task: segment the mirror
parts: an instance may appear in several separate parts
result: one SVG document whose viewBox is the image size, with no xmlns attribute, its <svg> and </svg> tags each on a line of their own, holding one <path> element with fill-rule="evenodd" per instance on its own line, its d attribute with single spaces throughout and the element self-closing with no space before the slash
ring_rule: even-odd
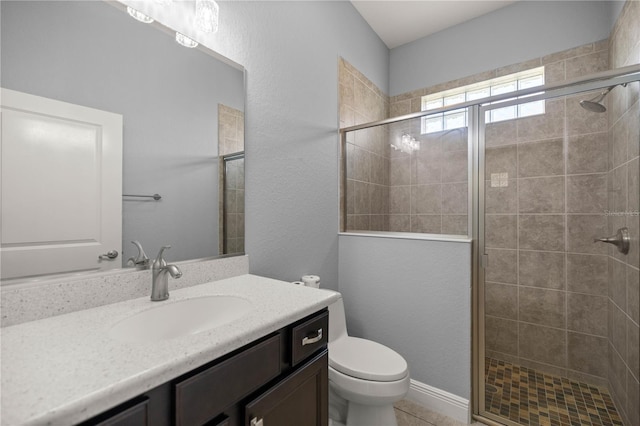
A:
<svg viewBox="0 0 640 426">
<path fill-rule="evenodd" d="M 242 67 L 201 46 L 191 49 L 176 44 L 173 31 L 156 23 L 144 24 L 127 15 L 125 6 L 119 3 L 64 1 L 1 1 L 1 87 L 123 115 L 123 194 L 151 196 L 158 193 L 162 198 L 122 196 L 122 243 L 121 266 L 138 253 L 131 240 L 140 241 L 149 257 L 154 257 L 162 245 L 172 245 L 166 256 L 170 262 L 244 252 L 244 179 L 242 174 L 244 170 L 244 71 Z"/>
</svg>

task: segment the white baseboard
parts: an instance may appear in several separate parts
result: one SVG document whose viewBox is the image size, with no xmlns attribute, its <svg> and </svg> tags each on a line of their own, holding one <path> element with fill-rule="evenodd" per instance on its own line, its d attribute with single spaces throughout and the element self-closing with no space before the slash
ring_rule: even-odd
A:
<svg viewBox="0 0 640 426">
<path fill-rule="evenodd" d="M 469 400 L 460 397 L 445 391 L 428 385 L 415 380 L 411 379 L 409 392 L 405 398 L 422 406 L 428 409 L 450 417 L 462 423 L 469 424 L 471 418 L 470 413 Z"/>
</svg>

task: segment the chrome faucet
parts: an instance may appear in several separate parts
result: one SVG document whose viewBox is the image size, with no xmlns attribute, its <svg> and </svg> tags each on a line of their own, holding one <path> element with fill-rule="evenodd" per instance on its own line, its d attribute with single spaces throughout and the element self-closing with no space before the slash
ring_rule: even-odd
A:
<svg viewBox="0 0 640 426">
<path fill-rule="evenodd" d="M 163 246 L 160 250 L 151 268 L 152 272 L 152 286 L 151 301 L 162 301 L 169 298 L 168 283 L 168 273 L 174 278 L 177 279 L 181 277 L 182 273 L 177 265 L 167 264 L 163 257 L 163 253 L 165 249 L 168 249 L 172 246 Z"/>
<path fill-rule="evenodd" d="M 147 256 L 142 247 L 141 243 L 137 241 L 131 241 L 137 247 L 138 253 L 136 257 L 132 257 L 128 259 L 127 264 L 130 264 L 134 266 L 138 269 L 144 270 L 145 269 L 149 269 L 150 265 L 150 260 Z"/>
</svg>

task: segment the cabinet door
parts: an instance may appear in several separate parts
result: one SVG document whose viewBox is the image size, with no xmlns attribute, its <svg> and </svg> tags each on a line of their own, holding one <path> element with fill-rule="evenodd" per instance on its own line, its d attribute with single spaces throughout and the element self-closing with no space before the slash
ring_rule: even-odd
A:
<svg viewBox="0 0 640 426">
<path fill-rule="evenodd" d="M 328 426 L 328 356 L 325 350 L 282 381 L 246 405 L 245 412 L 245 426 Z"/>
</svg>

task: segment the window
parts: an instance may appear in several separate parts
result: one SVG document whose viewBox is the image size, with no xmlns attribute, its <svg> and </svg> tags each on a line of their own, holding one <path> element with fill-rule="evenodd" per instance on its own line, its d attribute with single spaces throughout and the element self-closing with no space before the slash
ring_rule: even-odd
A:
<svg viewBox="0 0 640 426">
<path fill-rule="evenodd" d="M 426 111 L 490 97 L 533 87 L 544 85 L 544 66 L 498 78 L 429 95 L 422 96 L 422 111 Z M 465 108 L 445 112 L 422 117 L 421 130 L 422 134 L 431 133 L 464 127 L 468 125 L 467 109 Z M 545 104 L 543 100 L 500 108 L 496 108 L 486 112 L 485 121 L 489 123 L 541 114 L 545 113 Z M 516 97 L 498 102 L 494 104 L 515 99 Z"/>
</svg>

